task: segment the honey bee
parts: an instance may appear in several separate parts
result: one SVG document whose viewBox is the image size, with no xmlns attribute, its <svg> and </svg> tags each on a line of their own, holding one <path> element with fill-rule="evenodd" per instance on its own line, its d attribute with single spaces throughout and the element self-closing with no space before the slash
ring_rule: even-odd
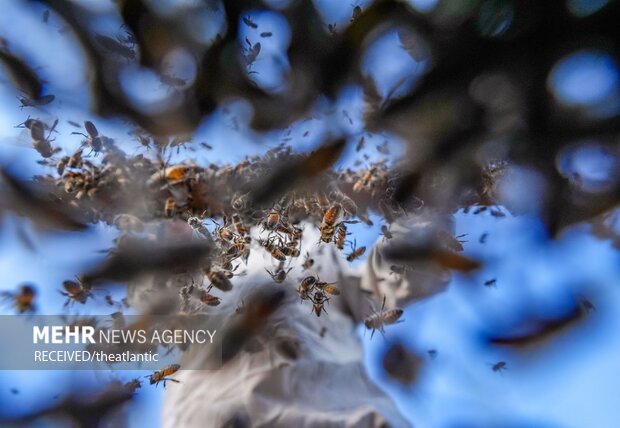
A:
<svg viewBox="0 0 620 428">
<path fill-rule="evenodd" d="M 153 374 L 145 376 L 145 377 L 149 378 L 150 384 L 154 384 L 157 386 L 162 381 L 165 389 L 166 381 L 172 381 L 178 383 L 181 381 L 171 378 L 167 377 L 177 372 L 180 368 L 180 364 L 171 364 L 158 371 L 155 371 Z"/>
<path fill-rule="evenodd" d="M 491 369 L 495 372 L 500 372 L 504 370 L 507 370 L 507 363 L 504 361 L 499 361 L 499 362 L 492 364 L 494 363 L 488 363 L 491 367 Z"/>
<path fill-rule="evenodd" d="M 45 125 L 41 121 L 34 119 L 29 119 L 23 123 L 30 131 L 33 146 L 38 153 L 44 158 L 49 158 L 60 150 L 52 148 L 50 137 L 58 122 L 58 118 L 54 123 L 47 137 L 45 137 Z"/>
<path fill-rule="evenodd" d="M 360 247 L 356 247 L 356 243 L 354 243 L 352 247 L 352 251 L 347 256 L 347 261 L 351 262 L 359 258 L 364 254 L 366 250 L 365 246 Z"/>
<path fill-rule="evenodd" d="M 263 228 L 269 230 L 274 230 L 280 223 L 280 215 L 281 214 L 276 211 L 271 211 L 263 223 Z"/>
<path fill-rule="evenodd" d="M 307 251 L 306 254 L 304 261 L 302 265 L 302 269 L 305 270 L 311 269 L 314 264 L 314 259 L 310 257 L 310 255 Z"/>
<path fill-rule="evenodd" d="M 207 228 L 199 217 L 189 217 L 187 221 L 188 225 L 196 232 L 204 238 L 206 239 L 210 239 L 210 233 Z"/>
<path fill-rule="evenodd" d="M 292 267 L 287 270 L 286 271 L 283 267 L 283 262 L 280 262 L 279 266 L 278 267 L 274 273 L 264 268 L 271 277 L 275 283 L 279 284 L 285 281 L 288 273 L 292 270 Z"/>
<path fill-rule="evenodd" d="M 82 146 L 88 145 L 93 152 L 97 153 L 101 151 L 103 147 L 103 137 L 99 135 L 99 133 L 95 125 L 90 121 L 84 121 L 84 127 L 87 133 L 87 134 L 80 132 L 72 132 L 72 134 L 82 135 L 87 138 L 82 142 Z"/>
<path fill-rule="evenodd" d="M 226 260 L 230 261 L 234 260 L 240 257 L 242 257 L 245 262 L 248 259 L 250 250 L 248 246 L 248 242 L 244 239 L 235 239 L 234 243 L 230 246 L 226 253 Z"/>
<path fill-rule="evenodd" d="M 384 326 L 402 322 L 400 319 L 403 313 L 403 309 L 396 309 L 384 310 L 385 306 L 385 301 L 386 299 L 384 295 L 382 306 L 380 311 L 372 314 L 364 320 L 365 329 L 372 330 L 371 337 L 372 340 L 375 330 L 379 330 L 382 335 L 384 334 Z"/>
<path fill-rule="evenodd" d="M 235 212 L 232 216 L 232 224 L 237 234 L 243 236 L 247 234 L 247 230 L 243 224 L 240 216 L 236 213 Z"/>
<path fill-rule="evenodd" d="M 297 247 L 296 242 L 291 242 L 279 248 L 282 253 L 286 256 L 293 257 L 299 257 L 300 253 L 300 251 Z"/>
<path fill-rule="evenodd" d="M 381 234 L 383 235 L 384 239 L 392 239 L 393 236 L 387 225 L 382 225 L 381 228 Z"/>
<path fill-rule="evenodd" d="M 22 314 L 28 312 L 34 312 L 35 308 L 34 301 L 37 293 L 35 287 L 29 284 L 25 284 L 20 286 L 17 292 L 5 291 L 0 294 L 0 296 L 6 299 L 11 300 L 14 307 L 18 313 Z"/>
<path fill-rule="evenodd" d="M 341 209 L 341 204 L 335 204 L 328 208 L 323 217 L 322 222 L 320 228 L 321 238 L 320 238 L 322 242 L 329 243 L 333 238 L 335 231 L 336 223 L 340 215 Z"/>
<path fill-rule="evenodd" d="M 209 280 L 211 284 L 209 288 L 215 287 L 222 291 L 226 292 L 232 290 L 232 284 L 229 279 L 225 272 L 219 271 L 207 270 L 206 275 Z"/>
<path fill-rule="evenodd" d="M 313 307 L 312 309 L 313 313 L 317 315 L 319 318 L 322 312 L 327 312 L 324 307 L 324 305 L 329 299 L 326 295 L 326 294 L 321 291 L 316 291 L 311 299 L 313 303 Z"/>
<path fill-rule="evenodd" d="M 310 298 L 310 294 L 313 290 L 317 282 L 317 278 L 313 276 L 308 276 L 303 278 L 300 283 L 297 290 L 302 300 L 307 300 Z"/>
<path fill-rule="evenodd" d="M 205 290 L 201 290 L 201 292 L 199 296 L 199 300 L 204 304 L 210 306 L 217 306 L 221 303 L 220 298 L 209 293 Z"/>
<path fill-rule="evenodd" d="M 68 159 L 67 166 L 70 168 L 82 168 L 83 164 L 82 154 L 82 150 L 78 150 Z"/>
<path fill-rule="evenodd" d="M 273 239 L 268 239 L 270 240 L 259 240 L 259 244 L 263 247 L 270 253 L 272 257 L 279 261 L 283 262 L 287 259 L 285 255 L 278 246 L 273 243 Z"/>
<path fill-rule="evenodd" d="M 231 242 L 235 238 L 235 234 L 230 230 L 226 224 L 224 226 L 220 226 L 216 221 L 212 220 L 210 220 L 214 223 L 215 227 L 215 228 L 213 233 L 216 239 L 227 242 Z"/>
<path fill-rule="evenodd" d="M 63 306 L 67 306 L 75 302 L 78 302 L 82 304 L 85 304 L 88 298 L 93 296 L 89 287 L 84 284 L 78 277 L 76 281 L 69 280 L 63 281 L 63 287 L 65 291 L 59 291 L 62 295 L 67 297 L 67 299 Z"/>
<path fill-rule="evenodd" d="M 344 248 L 345 243 L 345 239 L 347 235 L 347 229 L 345 224 L 341 223 L 337 226 L 336 231 L 335 242 L 336 246 L 339 250 L 343 250 Z"/>
<path fill-rule="evenodd" d="M 174 198 L 170 197 L 166 199 L 164 206 L 164 215 L 169 218 L 173 216 L 175 212 L 176 208 L 176 204 Z"/>
</svg>

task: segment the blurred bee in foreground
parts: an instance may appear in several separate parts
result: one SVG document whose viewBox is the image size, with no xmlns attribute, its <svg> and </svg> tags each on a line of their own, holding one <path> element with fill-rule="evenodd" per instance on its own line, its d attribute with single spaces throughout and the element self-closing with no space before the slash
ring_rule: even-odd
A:
<svg viewBox="0 0 620 428">
<path fill-rule="evenodd" d="M 385 297 L 384 295 L 382 306 L 380 312 L 375 312 L 369 316 L 364 320 L 364 324 L 367 330 L 372 330 L 371 336 L 371 340 L 376 330 L 379 330 L 382 335 L 384 334 L 384 326 L 394 324 L 401 322 L 400 318 L 403 313 L 403 309 L 396 309 L 384 310 L 385 306 Z"/>
<path fill-rule="evenodd" d="M 210 269 L 205 272 L 211 284 L 207 290 L 207 293 L 213 287 L 215 287 L 222 291 L 228 291 L 232 290 L 232 285 L 225 271 L 215 271 Z"/>
<path fill-rule="evenodd" d="M 180 368 L 180 364 L 171 364 L 158 371 L 155 371 L 153 374 L 145 376 L 145 377 L 149 378 L 150 384 L 154 384 L 157 386 L 159 382 L 163 382 L 164 389 L 166 386 L 166 381 L 170 381 L 180 383 L 180 381 L 169 377 L 167 377 L 177 372 Z"/>
<path fill-rule="evenodd" d="M 28 312 L 35 312 L 35 306 L 34 301 L 36 297 L 36 289 L 31 284 L 25 284 L 20 286 L 17 292 L 7 291 L 0 292 L 0 297 L 6 300 L 12 301 L 12 305 L 18 313 L 22 314 Z"/>
<path fill-rule="evenodd" d="M 141 381 L 137 378 L 135 378 L 123 384 L 123 387 L 133 393 L 138 389 L 141 388 Z"/>
</svg>

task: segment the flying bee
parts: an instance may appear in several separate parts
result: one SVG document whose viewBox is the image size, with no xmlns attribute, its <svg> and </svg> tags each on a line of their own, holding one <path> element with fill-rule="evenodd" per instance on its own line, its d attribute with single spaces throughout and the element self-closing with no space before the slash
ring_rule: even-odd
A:
<svg viewBox="0 0 620 428">
<path fill-rule="evenodd" d="M 199 297 L 199 300 L 204 304 L 210 306 L 217 306 L 221 303 L 220 298 L 209 293 L 205 290 L 201 290 Z"/>
<path fill-rule="evenodd" d="M 387 225 L 385 225 L 385 224 L 381 226 L 381 234 L 383 235 L 384 239 L 392 239 L 393 236 Z"/>
<path fill-rule="evenodd" d="M 44 158 L 48 158 L 52 156 L 61 149 L 52 149 L 50 137 L 58 122 L 58 118 L 54 123 L 47 137 L 45 137 L 45 124 L 39 120 L 33 119 L 29 119 L 23 123 L 30 131 L 33 146 L 38 153 Z"/>
<path fill-rule="evenodd" d="M 310 294 L 313 290 L 317 282 L 317 278 L 313 276 L 308 276 L 303 278 L 300 283 L 297 290 L 302 300 L 306 300 L 310 298 Z"/>
<path fill-rule="evenodd" d="M 259 244 L 263 247 L 270 253 L 272 257 L 279 261 L 283 262 L 287 259 L 285 255 L 278 246 L 273 243 L 273 239 L 268 239 L 270 240 L 259 240 Z"/>
<path fill-rule="evenodd" d="M 231 218 L 232 220 L 232 224 L 237 234 L 243 236 L 247 234 L 247 230 L 245 226 L 243 224 L 240 216 L 236 213 L 234 213 Z"/>
<path fill-rule="evenodd" d="M 329 299 L 326 295 L 326 294 L 321 291 L 316 291 L 311 299 L 313 303 L 313 307 L 312 309 L 313 313 L 317 315 L 317 317 L 320 317 L 321 313 L 326 311 L 324 307 L 324 305 Z"/>
<path fill-rule="evenodd" d="M 340 215 L 341 209 L 342 209 L 340 204 L 334 204 L 329 208 L 325 211 L 320 228 L 321 237 L 321 241 L 327 243 L 331 242 L 335 233 L 336 223 Z"/>
<path fill-rule="evenodd" d="M 341 223 L 337 225 L 336 231 L 336 235 L 334 241 L 336 245 L 336 246 L 339 250 L 343 250 L 344 249 L 345 239 L 347 235 L 347 229 L 345 224 Z"/>
<path fill-rule="evenodd" d="M 278 284 L 283 283 L 286 279 L 287 275 L 292 269 L 292 267 L 287 270 L 286 271 L 283 267 L 283 262 L 280 262 L 275 272 L 272 272 L 266 269 L 265 269 L 269 275 L 270 275 L 274 282 Z"/>
<path fill-rule="evenodd" d="M 176 208 L 176 204 L 174 198 L 170 197 L 166 199 L 164 206 L 164 215 L 169 218 L 173 216 L 175 212 Z"/>
<path fill-rule="evenodd" d="M 499 362 L 492 364 L 494 363 L 488 363 L 491 367 L 492 371 L 496 372 L 500 372 L 504 370 L 507 370 L 507 363 L 504 361 L 499 361 Z"/>
<path fill-rule="evenodd" d="M 72 132 L 72 134 L 81 135 L 87 138 L 82 142 L 82 146 L 89 146 L 93 152 L 97 153 L 101 151 L 103 147 L 103 141 L 95 125 L 90 121 L 84 121 L 84 127 L 87 133 L 87 134 L 80 132 Z"/>
<path fill-rule="evenodd" d="M 145 376 L 145 377 L 149 378 L 150 384 L 154 384 L 157 386 L 162 381 L 165 389 L 166 381 L 172 381 L 178 383 L 181 381 L 171 378 L 167 377 L 177 372 L 180 368 L 180 364 L 171 364 L 158 371 L 155 371 L 153 374 Z"/>
<path fill-rule="evenodd" d="M 347 256 L 347 261 L 351 262 L 359 258 L 364 254 L 366 250 L 365 246 L 360 247 L 356 247 L 356 243 L 355 242 L 352 246 L 352 251 Z"/>
<path fill-rule="evenodd" d="M 379 330 L 382 335 L 384 334 L 384 326 L 402 322 L 400 319 L 403 313 L 403 309 L 396 309 L 384 310 L 385 306 L 385 301 L 386 299 L 384 295 L 382 306 L 380 312 L 375 312 L 369 316 L 364 320 L 364 324 L 367 330 L 372 330 L 371 337 L 372 340 L 375 330 Z"/>
<path fill-rule="evenodd" d="M 217 271 L 209 270 L 205 273 L 210 282 L 210 288 L 215 287 L 222 291 L 226 292 L 232 290 L 232 285 L 225 271 Z"/>
<path fill-rule="evenodd" d="M 242 19 L 245 25 L 253 29 L 257 29 L 258 27 L 258 25 L 248 16 L 244 16 Z"/>
<path fill-rule="evenodd" d="M 302 269 L 305 270 L 311 269 L 314 264 L 314 259 L 310 257 L 310 255 L 307 251 L 306 254 L 304 261 L 302 265 Z"/>
<path fill-rule="evenodd" d="M 28 312 L 35 312 L 35 307 L 34 302 L 36 295 L 36 290 L 34 286 L 27 284 L 25 284 L 20 286 L 17 292 L 5 291 L 0 294 L 0 296 L 8 300 L 11 300 L 14 307 L 18 313 L 22 314 Z"/>
<path fill-rule="evenodd" d="M 77 281 L 67 280 L 63 281 L 63 287 L 65 291 L 59 291 L 62 295 L 67 297 L 67 299 L 63 306 L 67 306 L 73 303 L 78 302 L 84 305 L 89 297 L 93 296 L 90 290 L 90 287 L 88 287 L 77 277 Z"/>
</svg>

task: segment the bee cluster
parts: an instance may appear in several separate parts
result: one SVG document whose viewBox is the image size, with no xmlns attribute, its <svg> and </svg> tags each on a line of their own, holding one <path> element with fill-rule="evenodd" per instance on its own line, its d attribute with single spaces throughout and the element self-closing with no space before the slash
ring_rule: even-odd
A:
<svg viewBox="0 0 620 428">
<path fill-rule="evenodd" d="M 302 162 L 314 163 L 314 152 L 307 154 L 294 153 L 291 147 L 282 144 L 269 150 L 262 156 L 248 157 L 235 165 L 197 164 L 190 162 L 171 164 L 164 160 L 167 149 L 185 147 L 178 138 L 155 137 L 138 127 L 130 132 L 147 151 L 153 144 L 158 151 L 154 157 L 146 153 L 129 155 L 118 146 L 114 140 L 102 134 L 93 122 L 85 121 L 82 125 L 70 121 L 71 126 L 83 128 L 84 132 L 71 132 L 83 137 L 79 148 L 70 154 L 59 156 L 60 148 L 51 147 L 51 136 L 56 130 L 58 119 L 49 125 L 42 120 L 28 117 L 22 125 L 30 130 L 33 146 L 41 156 L 40 164 L 50 168 L 49 173 L 35 177 L 36 183 L 48 190 L 53 206 L 70 207 L 84 224 L 102 221 L 116 226 L 121 231 L 107 257 L 121 259 L 132 251 L 132 245 L 147 235 L 140 235 L 151 225 L 182 220 L 193 232 L 195 238 L 210 245 L 209 254 L 202 259 L 198 270 L 179 269 L 171 273 L 178 278 L 180 312 L 193 313 L 220 305 L 224 294 L 233 288 L 232 280 L 243 264 L 247 264 L 251 251 L 265 251 L 277 265 L 265 271 L 274 284 L 283 284 L 295 266 L 290 266 L 294 259 L 300 259 L 297 267 L 305 274 L 298 281 L 297 291 L 302 301 L 311 302 L 313 314 L 320 317 L 331 297 L 341 294 L 336 285 L 319 279 L 310 248 L 302 258 L 301 245 L 304 231 L 302 224 L 314 224 L 321 236 L 315 246 L 334 245 L 350 263 L 363 256 L 366 248 L 350 238 L 349 225 L 361 222 L 371 226 L 368 210 L 382 212 L 386 218 L 397 215 L 403 208 L 389 198 L 399 174 L 389 169 L 385 161 L 370 164 L 366 169 L 340 171 L 324 168 L 305 176 L 297 175 L 302 168 L 292 168 L 283 179 L 292 183 L 305 183 L 278 191 L 263 200 L 255 199 L 255 186 L 283 165 L 298 165 Z M 82 276 L 75 280 L 64 281 L 60 293 L 67 298 L 65 305 L 84 304 L 95 297 L 93 285 Z M 10 296 L 19 302 L 19 311 L 28 310 L 28 304 L 21 304 L 20 292 Z M 106 302 L 122 310 L 122 306 L 106 294 Z M 205 150 L 212 149 L 207 143 L 201 143 Z"/>
</svg>

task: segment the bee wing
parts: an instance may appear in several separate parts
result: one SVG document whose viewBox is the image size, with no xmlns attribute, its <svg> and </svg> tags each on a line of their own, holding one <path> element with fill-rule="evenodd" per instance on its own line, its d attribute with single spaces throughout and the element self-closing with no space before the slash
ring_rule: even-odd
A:
<svg viewBox="0 0 620 428">
<path fill-rule="evenodd" d="M 27 217 L 39 227 L 77 231 L 85 229 L 86 225 L 74 218 L 72 214 L 52 203 L 49 199 L 45 198 L 35 190 L 33 186 L 28 186 L 21 182 L 4 167 L 0 167 L 0 176 L 5 184 L 3 189 L 4 196 L 11 202 L 5 207 L 13 210 L 19 214 Z"/>
<path fill-rule="evenodd" d="M 585 320 L 587 311 L 579 306 L 576 301 L 573 309 L 560 317 L 552 319 L 545 319 L 537 317 L 533 317 L 526 319 L 508 331 L 500 334 L 492 334 L 487 337 L 487 341 L 492 344 L 498 346 L 506 346 L 527 352 L 536 347 L 542 346 L 570 329 Z"/>
<path fill-rule="evenodd" d="M 27 95 L 30 99 L 37 99 L 41 94 L 43 84 L 41 80 L 32 68 L 21 59 L 3 49 L 0 49 L 0 59 L 4 64 L 10 78 L 16 87 Z"/>
</svg>

